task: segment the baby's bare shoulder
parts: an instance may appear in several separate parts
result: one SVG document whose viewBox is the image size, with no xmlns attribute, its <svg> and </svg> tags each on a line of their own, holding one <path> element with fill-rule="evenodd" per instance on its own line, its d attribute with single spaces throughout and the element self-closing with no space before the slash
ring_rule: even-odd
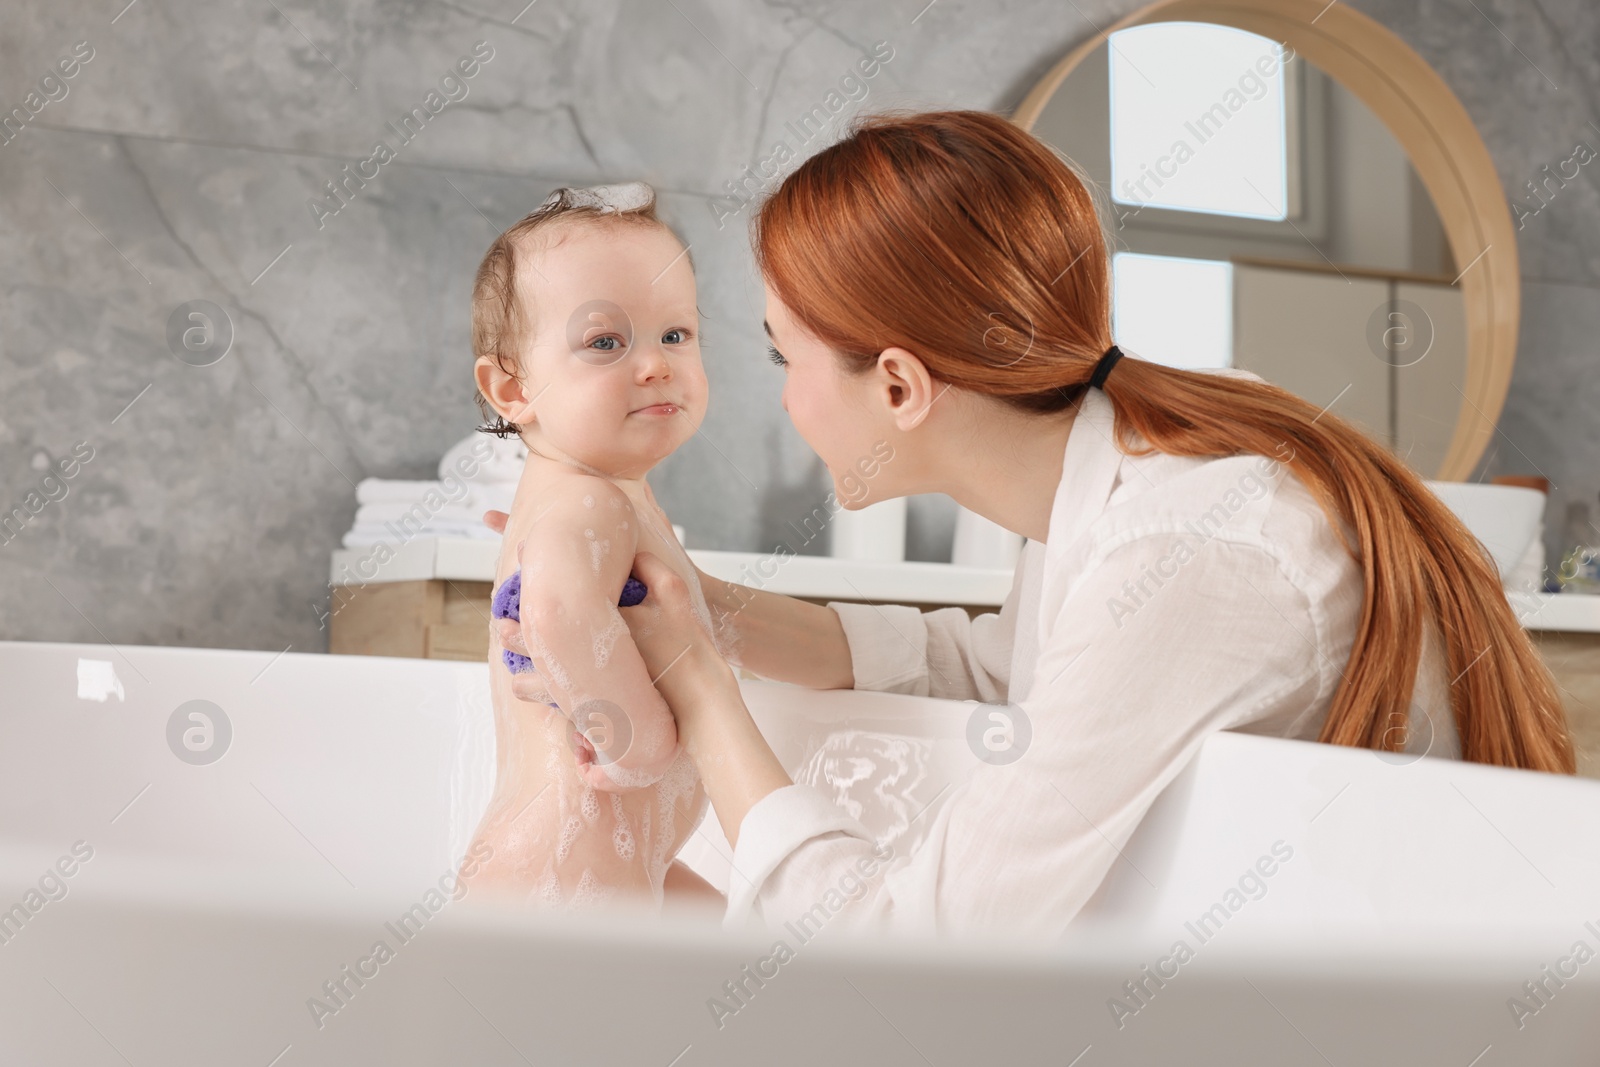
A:
<svg viewBox="0 0 1600 1067">
<path fill-rule="evenodd" d="M 514 504 L 514 514 L 520 511 L 536 515 L 544 512 L 594 516 L 603 515 L 609 518 L 623 512 L 623 518 L 632 518 L 633 505 L 625 492 L 612 481 L 604 477 L 574 471 L 559 473 L 533 486 L 525 484 L 519 487 Z"/>
<path fill-rule="evenodd" d="M 517 490 L 507 534 L 547 544 L 552 542 L 581 545 L 586 540 L 604 539 L 620 548 L 618 542 L 637 529 L 633 504 L 622 489 L 606 478 L 577 472 L 562 473 L 535 485 L 525 483 Z"/>
</svg>

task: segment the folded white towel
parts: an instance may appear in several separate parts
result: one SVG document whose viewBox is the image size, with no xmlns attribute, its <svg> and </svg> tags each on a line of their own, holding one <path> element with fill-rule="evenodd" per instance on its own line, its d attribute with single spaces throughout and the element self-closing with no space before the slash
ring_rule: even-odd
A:
<svg viewBox="0 0 1600 1067">
<path fill-rule="evenodd" d="M 353 525 L 358 527 L 363 525 L 404 524 L 414 529 L 417 525 L 432 526 L 449 524 L 470 525 L 481 524 L 484 509 L 461 505 L 448 505 L 433 510 L 419 502 L 406 503 L 386 503 L 362 505 L 356 512 Z"/>
<path fill-rule="evenodd" d="M 466 500 L 458 506 L 470 509 L 477 518 L 481 519 L 482 512 L 490 508 L 509 512 L 514 501 L 517 485 L 514 481 L 509 483 L 479 484 L 473 485 Z"/>
<path fill-rule="evenodd" d="M 459 477 L 462 470 L 472 470 L 471 482 L 480 485 L 500 483 L 515 483 L 520 479 L 528 454 L 526 447 L 519 438 L 500 438 L 475 432 L 448 450 L 442 458 L 438 469 L 440 478 Z M 482 459 L 486 443 L 489 451 L 488 459 Z"/>
<path fill-rule="evenodd" d="M 373 504 L 393 502 L 413 502 L 421 499 L 430 491 L 441 489 L 438 481 L 414 481 L 365 478 L 357 486 L 356 496 L 358 504 Z"/>
<path fill-rule="evenodd" d="M 439 482 L 409 481 L 392 481 L 368 478 L 357 485 L 357 505 L 399 505 L 403 511 L 416 504 L 430 506 L 427 502 L 430 494 L 439 494 L 431 506 L 435 508 L 450 507 L 464 509 L 479 517 L 485 509 L 509 510 L 515 495 L 516 483 L 467 483 L 467 492 L 462 494 L 460 482 L 449 488 Z"/>
<path fill-rule="evenodd" d="M 384 543 L 394 548 L 411 541 L 431 539 L 499 540 L 500 536 L 481 524 L 452 524 L 425 527 L 418 533 L 408 536 L 387 525 L 357 525 L 343 536 L 342 543 L 347 549 Z"/>
<path fill-rule="evenodd" d="M 500 536 L 483 525 L 482 514 L 488 510 L 510 511 L 527 457 L 527 449 L 518 438 L 501 439 L 475 432 L 452 447 L 439 462 L 440 481 L 363 479 L 356 490 L 358 507 L 351 530 L 343 537 L 344 547 L 362 547 L 383 543 L 396 546 L 406 541 L 428 538 L 498 540 Z"/>
</svg>

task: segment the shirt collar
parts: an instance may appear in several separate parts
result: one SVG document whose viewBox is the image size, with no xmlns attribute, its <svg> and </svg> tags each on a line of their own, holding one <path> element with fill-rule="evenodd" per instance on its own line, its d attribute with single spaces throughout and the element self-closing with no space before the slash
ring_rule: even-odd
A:
<svg viewBox="0 0 1600 1067">
<path fill-rule="evenodd" d="M 1115 444 L 1114 407 L 1099 389 L 1089 389 L 1081 401 L 1066 442 L 1061 478 L 1054 498 L 1046 543 L 1055 548 L 1063 548 L 1074 540 L 1104 511 L 1125 454 Z"/>
<path fill-rule="evenodd" d="M 1057 582 L 1067 580 L 1060 572 L 1060 560 L 1067 549 L 1105 510 L 1124 456 L 1114 442 L 1114 407 L 1100 389 L 1088 389 L 1081 401 L 1065 446 L 1061 478 L 1053 501 L 1045 548 L 1042 608 L 1064 596 L 1066 590 L 1053 588 Z"/>
</svg>

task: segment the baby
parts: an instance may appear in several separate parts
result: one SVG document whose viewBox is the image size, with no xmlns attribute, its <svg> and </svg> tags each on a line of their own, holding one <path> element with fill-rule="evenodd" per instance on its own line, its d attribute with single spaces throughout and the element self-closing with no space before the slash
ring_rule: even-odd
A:
<svg viewBox="0 0 1600 1067">
<path fill-rule="evenodd" d="M 473 296 L 473 337 L 480 404 L 499 415 L 489 432 L 519 435 L 530 452 L 510 512 L 496 575 L 495 615 L 522 619 L 532 659 L 507 650 L 491 630 L 490 666 L 498 751 L 497 785 L 475 839 L 493 850 L 471 881 L 547 905 L 588 907 L 620 894 L 662 902 L 666 868 L 705 810 L 705 797 L 690 757 L 682 751 L 671 712 L 655 688 L 617 607 L 645 595 L 629 572 L 637 550 L 651 551 L 683 576 L 708 632 L 712 624 L 693 568 L 644 476 L 696 432 L 706 411 L 707 385 L 701 362 L 695 280 L 686 249 L 657 216 L 651 188 L 635 184 L 562 190 L 495 240 L 478 271 Z M 536 668 L 549 700 L 543 704 L 520 700 L 512 693 L 512 672 Z"/>
</svg>

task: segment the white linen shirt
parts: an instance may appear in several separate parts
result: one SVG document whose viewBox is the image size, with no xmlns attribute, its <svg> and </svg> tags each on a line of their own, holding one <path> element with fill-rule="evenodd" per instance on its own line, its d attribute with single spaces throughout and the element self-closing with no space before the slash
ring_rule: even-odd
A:
<svg viewBox="0 0 1600 1067">
<path fill-rule="evenodd" d="M 1094 892 L 1152 802 L 1213 731 L 1228 729 L 1315 740 L 1351 652 L 1364 590 L 1362 571 L 1300 479 L 1266 457 L 1189 458 L 1160 454 L 1128 456 L 1113 444 L 1113 405 L 1091 388 L 1070 430 L 1045 543 L 1027 542 L 1001 612 L 970 619 L 964 610 L 834 603 L 850 647 L 856 688 L 1011 704 L 1031 723 L 1032 739 L 1020 759 L 1005 765 L 982 764 L 941 798 L 919 846 L 881 863 L 869 832 L 813 785 L 780 787 L 751 807 L 739 828 L 725 927 L 762 923 L 776 929 L 864 880 L 868 888 L 836 918 L 899 932 L 1060 934 Z M 1409 750 L 1428 735 L 1434 755 L 1458 754 L 1440 650 L 1431 635 L 1425 640 Z"/>
</svg>

